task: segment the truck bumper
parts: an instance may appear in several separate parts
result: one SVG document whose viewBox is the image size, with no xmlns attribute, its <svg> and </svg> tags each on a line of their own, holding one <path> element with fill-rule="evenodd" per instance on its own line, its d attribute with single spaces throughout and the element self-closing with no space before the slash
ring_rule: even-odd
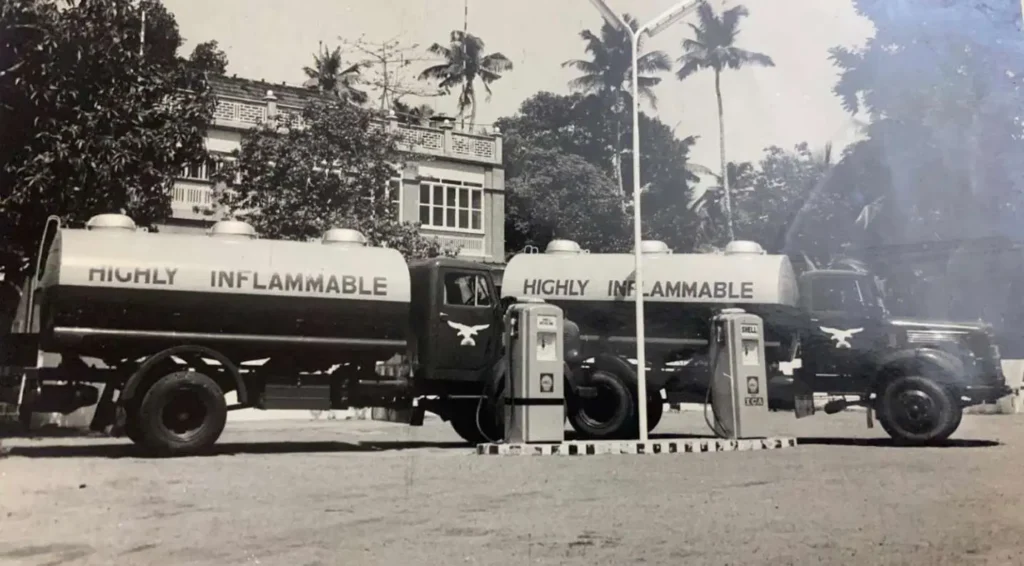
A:
<svg viewBox="0 0 1024 566">
<path fill-rule="evenodd" d="M 962 397 L 970 400 L 967 402 L 968 406 L 986 403 L 993 403 L 1002 398 L 1014 393 L 1013 389 L 1007 385 L 1003 384 L 999 385 L 978 385 L 964 386 L 960 392 Z"/>
</svg>

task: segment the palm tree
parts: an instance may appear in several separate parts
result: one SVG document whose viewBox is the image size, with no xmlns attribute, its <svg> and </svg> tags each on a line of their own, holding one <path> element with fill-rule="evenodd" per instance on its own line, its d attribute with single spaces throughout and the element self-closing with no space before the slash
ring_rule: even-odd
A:
<svg viewBox="0 0 1024 566">
<path fill-rule="evenodd" d="M 722 101 L 720 77 L 723 70 L 755 65 L 767 67 L 774 66 L 773 60 L 767 55 L 745 50 L 735 46 L 738 33 L 738 25 L 741 19 L 749 15 L 748 9 L 741 5 L 725 10 L 719 17 L 708 3 L 704 1 L 698 9 L 699 25 L 689 24 L 695 34 L 695 39 L 685 39 L 682 44 L 684 53 L 679 60 L 681 66 L 677 73 L 677 78 L 682 81 L 702 69 L 713 69 L 715 77 L 715 90 L 718 110 L 720 141 L 720 165 L 723 172 L 723 203 L 726 215 L 728 235 L 730 239 L 734 238 L 730 191 L 728 175 L 724 175 L 727 168 L 726 163 L 724 113 Z"/>
<path fill-rule="evenodd" d="M 349 101 L 359 104 L 367 103 L 368 97 L 367 93 L 355 88 L 356 81 L 362 67 L 362 63 L 356 63 L 344 68 L 340 47 L 330 50 L 321 43 L 318 54 L 314 54 L 314 67 L 307 66 L 302 69 L 309 79 L 302 86 L 315 89 L 331 94 L 342 100 Z"/>
<path fill-rule="evenodd" d="M 501 78 L 502 73 L 513 70 L 513 63 L 501 53 L 484 54 L 484 43 L 482 39 L 465 31 L 456 30 L 451 32 L 448 47 L 435 43 L 428 48 L 429 52 L 444 59 L 444 63 L 428 67 L 418 76 L 422 80 L 435 80 L 439 82 L 439 86 L 447 95 L 453 87 L 461 85 L 461 90 L 458 100 L 459 118 L 463 121 L 467 107 L 471 110 L 470 119 L 470 130 L 475 125 L 477 106 L 475 84 L 478 78 L 482 82 L 489 101 L 491 94 L 490 84 Z"/>
<path fill-rule="evenodd" d="M 588 29 L 582 30 L 579 35 L 586 43 L 585 52 L 590 55 L 590 60 L 575 59 L 564 62 L 562 66 L 576 68 L 582 75 L 569 82 L 569 88 L 596 96 L 605 102 L 615 120 L 615 130 L 613 168 L 621 193 L 625 193 L 622 169 L 621 131 L 625 118 L 625 110 L 631 102 L 632 66 L 632 47 L 629 35 L 606 21 L 602 26 L 599 37 Z M 671 64 L 667 54 L 657 50 L 642 54 L 638 59 L 639 79 L 639 93 L 653 108 L 657 109 L 657 100 L 653 88 L 662 81 L 651 74 L 671 70 Z M 635 32 L 639 23 L 627 13 L 622 17 Z M 638 48 L 642 51 L 642 38 Z"/>
<path fill-rule="evenodd" d="M 399 99 L 395 99 L 392 104 L 392 108 L 396 115 L 399 122 L 404 124 L 427 125 L 431 117 L 435 113 L 432 107 L 426 104 L 421 104 L 417 106 L 412 106 L 403 102 Z"/>
</svg>

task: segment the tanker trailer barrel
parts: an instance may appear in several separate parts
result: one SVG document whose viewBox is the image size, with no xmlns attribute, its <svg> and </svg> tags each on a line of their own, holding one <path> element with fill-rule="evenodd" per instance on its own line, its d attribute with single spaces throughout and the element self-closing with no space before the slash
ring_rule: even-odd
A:
<svg viewBox="0 0 1024 566">
<path fill-rule="evenodd" d="M 250 225 L 232 220 L 216 223 L 207 235 L 144 233 L 125 229 L 108 220 L 112 228 L 92 227 L 86 230 L 61 229 L 54 239 L 40 284 L 42 300 L 52 323 L 54 346 L 68 345 L 70 340 L 83 355 L 99 355 L 120 347 L 128 349 L 138 343 L 190 340 L 252 346 L 255 350 L 269 345 L 402 349 L 407 344 L 410 295 L 409 270 L 398 250 L 366 247 L 363 235 L 338 229 L 328 231 L 320 243 L 257 239 Z"/>
</svg>

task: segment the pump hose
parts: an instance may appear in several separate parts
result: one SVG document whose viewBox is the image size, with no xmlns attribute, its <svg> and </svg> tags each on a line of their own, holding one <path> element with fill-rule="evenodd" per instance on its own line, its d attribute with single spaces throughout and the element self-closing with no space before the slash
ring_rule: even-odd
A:
<svg viewBox="0 0 1024 566">
<path fill-rule="evenodd" d="M 714 381 L 715 370 L 717 369 L 718 357 L 716 356 L 710 367 L 710 376 L 703 408 L 704 418 L 707 425 L 717 437 L 724 438 L 728 436 L 725 432 L 723 424 L 721 422 L 717 413 L 712 405 L 712 414 L 714 417 L 714 423 L 709 419 L 708 412 Z"/>
<path fill-rule="evenodd" d="M 475 414 L 475 421 L 478 430 L 485 440 L 492 444 L 499 444 L 504 442 L 504 439 L 493 439 L 488 436 L 481 424 L 481 414 L 484 402 L 489 398 L 486 388 L 479 400 Z M 506 437 L 508 436 L 507 432 L 511 429 L 512 423 L 512 418 L 511 411 L 502 411 L 510 415 L 506 418 L 503 414 L 504 427 L 503 431 Z M 515 399 L 514 390 L 514 381 L 511 376 L 511 366 L 506 377 L 511 394 L 511 398 Z M 502 392 L 498 391 L 495 386 L 495 400 Z M 497 405 L 496 401 L 493 405 Z M 495 419 L 498 416 L 494 415 Z"/>
</svg>

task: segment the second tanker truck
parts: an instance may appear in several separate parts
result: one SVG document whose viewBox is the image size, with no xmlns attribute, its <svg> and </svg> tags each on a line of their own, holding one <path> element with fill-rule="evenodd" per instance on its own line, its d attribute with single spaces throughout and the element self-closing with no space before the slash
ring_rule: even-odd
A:
<svg viewBox="0 0 1024 566">
<path fill-rule="evenodd" d="M 756 242 L 732 241 L 722 254 L 673 254 L 662 242 L 643 242 L 646 349 L 648 361 L 648 427 L 654 427 L 662 411 L 661 390 L 670 402 L 705 400 L 709 381 L 707 361 L 709 320 L 718 309 L 737 306 L 764 319 L 770 397 L 789 397 L 800 417 L 814 412 L 813 392 L 841 397 L 824 406 L 828 414 L 852 405 L 864 405 L 875 412 L 883 428 L 893 438 L 910 443 L 934 443 L 949 437 L 959 426 L 964 406 L 993 401 L 1012 392 L 1006 385 L 991 328 L 983 323 L 924 321 L 891 317 L 887 312 L 872 274 L 853 271 L 815 270 L 797 277 L 787 256 L 766 254 Z M 598 390 L 587 398 L 567 396 L 568 414 L 571 425 L 587 437 L 612 438 L 634 435 L 636 422 L 635 319 L 634 254 L 585 254 L 575 242 L 555 239 L 544 253 L 514 255 L 503 272 L 503 295 L 540 298 L 560 306 L 578 330 L 581 347 L 568 363 L 577 385 Z M 781 362 L 792 362 L 797 355 L 801 363 L 793 375 L 793 392 L 772 391 Z"/>
</svg>

